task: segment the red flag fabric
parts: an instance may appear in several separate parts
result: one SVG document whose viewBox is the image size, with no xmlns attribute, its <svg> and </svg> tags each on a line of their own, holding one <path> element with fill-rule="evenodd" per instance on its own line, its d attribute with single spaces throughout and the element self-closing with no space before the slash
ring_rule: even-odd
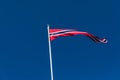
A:
<svg viewBox="0 0 120 80">
<path fill-rule="evenodd" d="M 92 34 L 87 32 L 79 31 L 72 29 L 50 29 L 49 32 L 50 35 L 50 39 L 51 41 L 57 38 L 57 37 L 66 36 L 70 36 L 79 35 L 83 35 L 88 37 L 95 42 L 100 43 L 107 43 L 108 41 L 104 38 L 100 38 Z"/>
</svg>

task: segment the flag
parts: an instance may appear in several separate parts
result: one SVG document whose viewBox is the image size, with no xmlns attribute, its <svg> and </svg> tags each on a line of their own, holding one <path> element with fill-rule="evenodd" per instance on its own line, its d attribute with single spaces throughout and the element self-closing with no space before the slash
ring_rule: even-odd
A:
<svg viewBox="0 0 120 80">
<path fill-rule="evenodd" d="M 95 42 L 100 43 L 107 43 L 108 42 L 106 38 L 100 38 L 92 34 L 87 32 L 79 31 L 72 29 L 49 29 L 50 40 L 52 41 L 53 40 L 57 38 L 58 37 L 69 36 L 82 35 L 89 37 L 89 38 Z"/>
</svg>

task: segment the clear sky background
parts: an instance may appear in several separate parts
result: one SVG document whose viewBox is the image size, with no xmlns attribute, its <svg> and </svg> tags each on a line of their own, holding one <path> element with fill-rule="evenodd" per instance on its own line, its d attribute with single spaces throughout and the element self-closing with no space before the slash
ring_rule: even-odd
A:
<svg viewBox="0 0 120 80">
<path fill-rule="evenodd" d="M 96 44 L 86 37 L 80 36 L 69 37 L 59 38 L 53 41 L 52 42 L 53 67 L 54 73 L 54 80 L 120 80 L 120 46 L 119 48 L 120 42 L 120 36 L 119 38 L 120 30 L 120 9 L 119 0 L 58 0 L 4 0 L 0 0 L 0 80 L 50 80 L 49 56 L 48 49 L 47 28 L 46 24 L 50 24 L 51 28 L 64 28 L 77 29 L 81 31 L 87 31 L 101 37 L 105 37 L 109 40 L 109 44 Z"/>
</svg>

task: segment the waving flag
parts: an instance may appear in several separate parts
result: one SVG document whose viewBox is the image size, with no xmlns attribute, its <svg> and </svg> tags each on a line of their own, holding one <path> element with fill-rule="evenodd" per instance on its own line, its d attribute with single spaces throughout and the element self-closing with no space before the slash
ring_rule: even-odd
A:
<svg viewBox="0 0 120 80">
<path fill-rule="evenodd" d="M 49 26 L 49 24 L 47 28 L 48 30 L 48 36 L 49 50 L 50 64 L 51 78 L 51 80 L 53 80 L 53 73 L 52 60 L 52 55 L 51 46 L 51 42 L 49 41 L 51 41 L 57 38 L 57 37 L 61 37 L 70 36 L 81 35 L 86 36 L 95 42 L 100 43 L 107 43 L 108 41 L 104 38 L 100 38 L 92 34 L 87 32 L 79 31 L 72 29 L 50 29 Z"/>
<path fill-rule="evenodd" d="M 83 35 L 88 37 L 95 42 L 99 43 L 97 42 L 103 43 L 107 43 L 108 41 L 104 38 L 100 38 L 94 35 L 87 32 L 78 31 L 73 29 L 50 29 L 49 32 L 50 36 L 50 40 L 53 40 L 57 38 L 57 37 L 66 36 L 70 36 L 79 35 Z"/>
</svg>

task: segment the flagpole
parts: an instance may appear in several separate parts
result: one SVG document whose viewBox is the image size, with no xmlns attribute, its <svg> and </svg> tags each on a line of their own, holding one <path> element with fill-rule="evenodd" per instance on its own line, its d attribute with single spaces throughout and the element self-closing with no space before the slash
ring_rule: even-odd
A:
<svg viewBox="0 0 120 80">
<path fill-rule="evenodd" d="M 52 62 L 52 58 L 51 45 L 49 32 L 49 27 L 51 26 L 47 25 L 48 34 L 48 38 L 49 48 L 49 54 L 50 64 L 50 68 L 51 76 L 51 80 L 53 80 L 53 69 Z"/>
</svg>

